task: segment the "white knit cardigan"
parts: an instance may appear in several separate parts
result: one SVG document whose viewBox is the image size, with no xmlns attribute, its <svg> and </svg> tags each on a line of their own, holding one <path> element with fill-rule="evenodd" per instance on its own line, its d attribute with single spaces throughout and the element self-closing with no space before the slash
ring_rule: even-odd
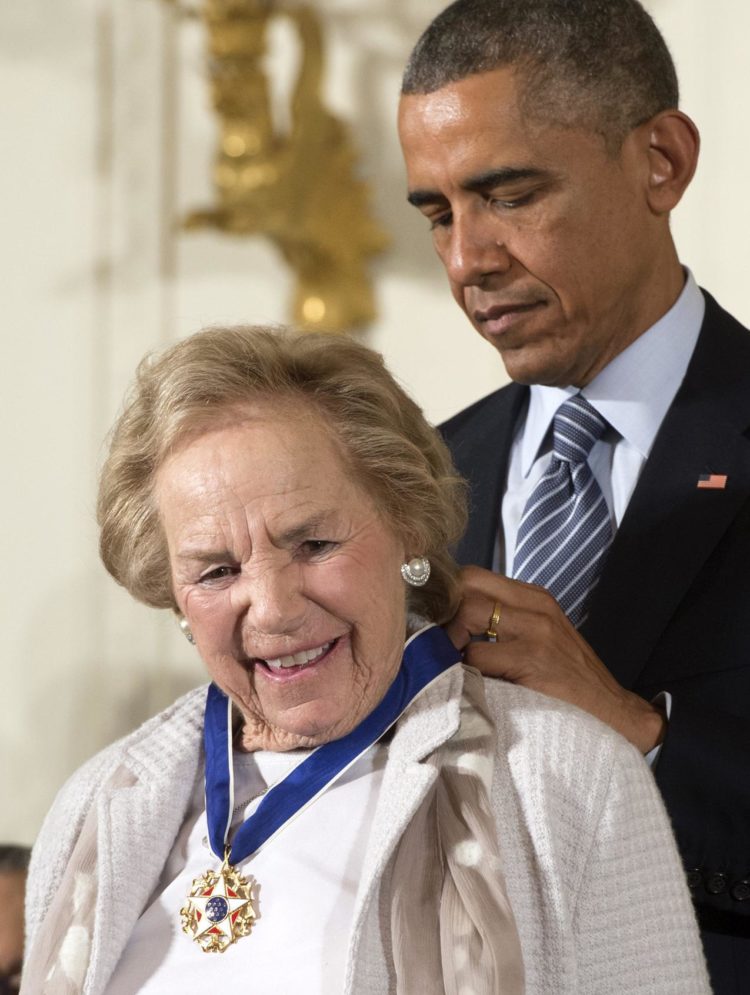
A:
<svg viewBox="0 0 750 995">
<path fill-rule="evenodd" d="M 645 761 L 621 737 L 591 717 L 563 703 L 502 682 L 485 681 L 486 699 L 497 730 L 497 749 L 491 801 L 508 889 L 521 939 L 528 995 L 702 995 L 710 990 L 691 903 L 663 805 Z M 205 689 L 198 689 L 85 764 L 63 788 L 43 826 L 33 854 L 27 893 L 27 959 L 32 964 L 51 925 L 47 915 L 84 820 L 96 807 L 96 914 L 82 994 L 102 994 L 135 923 L 153 891 L 185 813 L 199 765 Z M 385 995 L 394 991 L 390 913 L 380 900 L 388 891 L 393 856 L 406 826 L 434 784 L 436 773 L 429 756 L 457 731 L 464 670 L 459 666 L 444 673 L 401 718 L 392 740 L 348 942 L 347 995 Z"/>
</svg>

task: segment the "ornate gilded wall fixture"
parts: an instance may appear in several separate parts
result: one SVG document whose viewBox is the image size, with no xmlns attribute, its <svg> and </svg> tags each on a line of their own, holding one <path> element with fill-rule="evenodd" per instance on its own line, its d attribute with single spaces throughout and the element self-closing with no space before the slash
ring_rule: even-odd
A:
<svg viewBox="0 0 750 995">
<path fill-rule="evenodd" d="M 388 238 L 369 214 L 367 186 L 356 176 L 356 156 L 346 126 L 323 106 L 321 92 L 324 58 L 320 21 L 309 6 L 279 6 L 272 0 L 203 0 L 198 9 L 207 29 L 212 100 L 220 120 L 220 145 L 215 159 L 214 180 L 218 201 L 216 206 L 189 214 L 186 227 L 212 226 L 238 235 L 263 234 L 273 241 L 294 270 L 297 280 L 293 304 L 293 319 L 304 327 L 343 331 L 372 320 L 375 315 L 373 293 L 366 269 L 367 260 L 386 246 Z M 292 91 L 289 133 L 278 134 L 272 117 L 269 82 L 263 68 L 269 24 L 278 16 L 290 18 L 301 49 L 298 75 Z"/>
</svg>

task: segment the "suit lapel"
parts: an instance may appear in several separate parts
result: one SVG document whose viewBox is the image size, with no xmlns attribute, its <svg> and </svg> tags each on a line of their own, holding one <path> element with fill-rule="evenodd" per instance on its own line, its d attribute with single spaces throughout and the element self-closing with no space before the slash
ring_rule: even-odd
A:
<svg viewBox="0 0 750 995">
<path fill-rule="evenodd" d="M 469 519 L 467 529 L 455 552 L 456 558 L 460 564 L 476 564 L 491 570 L 499 526 L 502 494 L 505 486 L 510 450 L 519 414 L 528 397 L 528 389 L 518 384 L 511 384 L 471 406 L 441 427 L 451 450 L 457 470 L 469 483 Z"/>
<path fill-rule="evenodd" d="M 750 420 L 750 335 L 709 298 L 706 317 L 688 372 L 663 423 L 611 549 L 585 625 L 581 631 L 621 684 L 632 688 L 682 598 L 745 501 L 750 497 L 750 440 L 746 434 Z M 698 490 L 698 478 L 703 474 L 727 475 L 726 489 Z"/>
</svg>

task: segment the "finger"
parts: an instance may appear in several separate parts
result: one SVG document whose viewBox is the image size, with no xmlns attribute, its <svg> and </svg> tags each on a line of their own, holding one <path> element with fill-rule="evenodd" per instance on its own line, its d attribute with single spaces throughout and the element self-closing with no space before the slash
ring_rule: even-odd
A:
<svg viewBox="0 0 750 995">
<path fill-rule="evenodd" d="M 461 602 L 456 614 L 446 627 L 447 633 L 457 647 L 463 649 L 470 641 L 473 636 L 484 635 L 491 631 L 497 635 L 498 627 L 501 623 L 504 615 L 503 605 L 496 601 L 491 601 L 483 595 L 473 595 Z"/>
<path fill-rule="evenodd" d="M 545 630 L 560 624 L 560 620 L 564 618 L 556 602 L 543 591 L 542 598 L 532 597 L 508 601 L 479 592 L 465 592 L 454 617 L 451 621 L 448 631 L 455 644 L 461 648 L 469 641 L 470 637 L 493 634 L 500 642 L 515 638 L 524 632 L 533 631 L 540 627 Z"/>
<path fill-rule="evenodd" d="M 496 604 L 492 594 L 484 594 L 481 588 L 481 578 L 478 585 L 474 584 L 473 579 L 488 574 L 491 579 L 493 575 L 489 572 L 477 567 L 468 567 L 461 571 L 459 578 L 461 593 L 461 599 L 455 615 L 444 627 L 447 634 L 457 648 L 462 650 L 474 636 L 484 632 L 489 626 Z"/>
<path fill-rule="evenodd" d="M 496 612 L 502 617 L 502 607 L 498 602 L 492 601 L 482 595 L 473 595 L 461 601 L 454 617 L 444 625 L 444 629 L 457 649 L 463 649 L 471 640 L 474 636 L 485 635 L 495 618 L 495 627 L 498 623 Z"/>
<path fill-rule="evenodd" d="M 456 649 L 463 651 L 470 642 L 472 634 L 460 616 L 458 614 L 443 626 L 444 629 Z"/>
<path fill-rule="evenodd" d="M 559 610 L 557 602 L 543 587 L 510 578 L 479 567 L 471 566 L 463 569 L 460 575 L 460 583 L 462 595 L 467 600 L 472 597 L 482 597 L 491 602 L 499 602 L 515 608 L 540 611 L 550 611 Z"/>
<path fill-rule="evenodd" d="M 515 653 L 509 653 L 503 643 L 473 642 L 468 645 L 464 652 L 464 663 L 478 670 L 485 676 L 505 679 L 512 682 L 520 681 L 523 677 L 523 670 Z"/>
</svg>

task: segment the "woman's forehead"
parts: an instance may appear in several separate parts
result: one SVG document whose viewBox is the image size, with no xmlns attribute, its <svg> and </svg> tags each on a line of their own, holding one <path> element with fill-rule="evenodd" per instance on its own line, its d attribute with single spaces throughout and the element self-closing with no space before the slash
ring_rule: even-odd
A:
<svg viewBox="0 0 750 995">
<path fill-rule="evenodd" d="M 219 529 L 244 517 L 273 522 L 274 531 L 292 532 L 307 523 L 320 522 L 342 512 L 350 515 L 371 514 L 375 508 L 372 500 L 339 455 L 338 448 L 322 421 L 264 412 L 205 432 L 181 447 L 166 460 L 157 474 L 155 496 L 167 531 Z"/>
</svg>

